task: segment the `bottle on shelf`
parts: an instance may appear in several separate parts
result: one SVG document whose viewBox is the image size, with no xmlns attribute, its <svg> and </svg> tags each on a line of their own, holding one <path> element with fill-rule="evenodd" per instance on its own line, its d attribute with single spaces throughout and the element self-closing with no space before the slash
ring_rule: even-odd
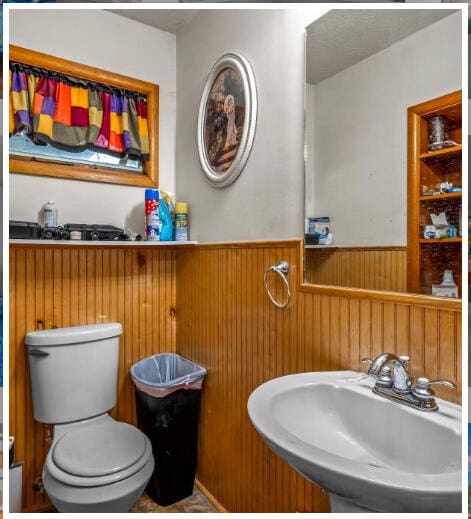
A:
<svg viewBox="0 0 471 519">
<path fill-rule="evenodd" d="M 156 189 L 145 189 L 145 241 L 160 241 L 161 223 L 159 212 L 159 191 Z"/>
<path fill-rule="evenodd" d="M 175 241 L 188 241 L 188 210 L 187 203 L 181 202 L 177 202 L 175 205 Z"/>
<path fill-rule="evenodd" d="M 58 223 L 58 212 L 57 207 L 54 201 L 49 201 L 43 205 L 42 212 L 42 217 L 43 223 L 42 221 L 44 227 L 57 227 Z"/>
</svg>

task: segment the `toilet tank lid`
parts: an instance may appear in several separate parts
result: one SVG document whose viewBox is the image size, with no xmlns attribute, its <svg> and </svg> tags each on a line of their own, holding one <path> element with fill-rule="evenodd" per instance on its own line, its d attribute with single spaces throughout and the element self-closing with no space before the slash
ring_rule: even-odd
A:
<svg viewBox="0 0 471 519">
<path fill-rule="evenodd" d="M 121 323 L 105 323 L 99 324 L 59 328 L 30 332 L 25 335 L 25 344 L 28 346 L 55 346 L 69 344 L 90 342 L 115 337 L 122 334 L 123 329 Z"/>
</svg>

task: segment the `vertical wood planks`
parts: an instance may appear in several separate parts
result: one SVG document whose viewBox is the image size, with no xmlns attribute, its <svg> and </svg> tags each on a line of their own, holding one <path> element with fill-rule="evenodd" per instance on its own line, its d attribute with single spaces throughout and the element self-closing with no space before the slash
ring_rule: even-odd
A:
<svg viewBox="0 0 471 519">
<path fill-rule="evenodd" d="M 251 425 L 246 409 L 247 399 L 255 387 L 272 378 L 294 372 L 340 369 L 360 370 L 360 359 L 386 351 L 410 355 L 412 375 L 447 378 L 461 384 L 461 313 L 428 308 L 419 304 L 296 291 L 300 266 L 298 246 L 275 243 L 203 246 L 175 251 L 164 249 L 13 247 L 10 255 L 10 432 L 16 436 L 17 458 L 25 461 L 24 482 L 24 511 L 38 510 L 46 504 L 45 498 L 33 490 L 33 479 L 40 475 L 48 447 L 45 428 L 33 420 L 24 335 L 28 330 L 102 322 L 120 321 L 124 326 L 119 363 L 118 407 L 112 413 L 117 419 L 135 423 L 133 387 L 128 373 L 132 363 L 153 353 L 174 351 L 190 358 L 209 369 L 203 391 L 200 428 L 198 477 L 207 489 L 231 512 L 328 512 L 327 494 L 300 476 L 271 452 Z M 263 288 L 263 274 L 266 268 L 284 259 L 289 261 L 292 302 L 285 311 L 277 309 L 269 302 Z M 436 387 L 441 397 L 460 402 L 461 391 Z M 273 277 L 274 292 L 281 298 L 284 293 Z M 358 257 L 352 264 L 355 269 L 366 263 Z M 387 265 L 378 255 L 377 265 Z M 346 276 L 349 269 L 338 269 Z"/>
<path fill-rule="evenodd" d="M 112 414 L 120 420 L 135 424 L 134 394 L 129 374 L 130 366 L 139 359 L 158 352 L 175 352 L 175 327 L 174 310 L 176 306 L 175 251 L 153 249 L 142 251 L 138 249 L 123 250 L 118 248 L 79 248 L 15 247 L 10 252 L 10 434 L 16 437 L 15 453 L 18 460 L 24 461 L 23 509 L 29 511 L 38 510 L 47 504 L 46 498 L 33 489 L 34 478 L 41 476 L 43 463 L 49 447 L 46 437 L 46 427 L 33 420 L 29 372 L 23 336 L 29 331 L 58 327 L 118 321 L 123 324 L 125 332 L 121 339 L 118 390 L 118 404 Z"/>
<path fill-rule="evenodd" d="M 209 368 L 203 394 L 198 471 L 198 478 L 226 509 L 233 512 L 328 512 L 327 494 L 300 476 L 266 447 L 248 419 L 246 405 L 250 393 L 264 381 L 293 372 L 344 369 L 360 370 L 360 359 L 387 351 L 411 355 L 411 365 L 414 376 L 438 375 L 459 382 L 460 362 L 460 313 L 426 308 L 419 305 L 352 297 L 340 297 L 295 290 L 299 263 L 296 247 L 279 247 L 274 244 L 200 246 L 191 251 L 182 251 L 177 253 L 177 297 L 178 307 L 177 352 Z M 293 296 L 291 305 L 284 311 L 276 309 L 269 301 L 264 291 L 262 281 L 264 269 L 286 258 L 291 266 L 289 277 Z M 436 387 L 443 398 L 460 401 L 460 392 Z M 376 259 L 378 267 L 393 269 L 394 261 L 380 253 Z M 404 280 L 404 266 L 396 266 L 395 272 L 399 272 Z M 282 294 L 274 282 L 274 292 L 281 298 Z"/>
<path fill-rule="evenodd" d="M 406 292 L 407 284 L 406 285 L 407 252 L 405 247 L 331 247 L 333 248 L 305 249 L 305 276 L 308 283 L 400 292 Z"/>
</svg>

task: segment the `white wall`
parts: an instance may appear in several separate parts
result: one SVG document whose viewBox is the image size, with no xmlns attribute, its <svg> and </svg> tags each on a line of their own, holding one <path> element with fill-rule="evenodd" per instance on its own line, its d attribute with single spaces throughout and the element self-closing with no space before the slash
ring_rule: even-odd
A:
<svg viewBox="0 0 471 519">
<path fill-rule="evenodd" d="M 306 24 L 319 15 L 311 7 L 301 10 L 227 10 L 202 12 L 177 34 L 177 125 L 178 131 L 176 169 L 177 199 L 189 202 L 191 238 L 203 241 L 226 241 L 293 238 L 302 236 L 304 207 L 304 173 L 303 156 L 304 134 L 304 31 Z M 202 92 L 209 71 L 218 58 L 228 52 L 241 53 L 251 63 L 256 80 L 259 106 L 255 141 L 245 169 L 235 183 L 225 189 L 215 189 L 206 182 L 199 162 L 196 137 L 198 110 Z"/>
<path fill-rule="evenodd" d="M 312 173 L 314 170 L 315 134 L 315 128 L 317 119 L 315 116 L 315 86 L 308 83 L 306 83 L 305 98 L 305 148 L 304 150 L 305 158 L 305 214 L 309 216 L 315 215 L 314 197 L 310 194 L 314 192 L 314 183 L 315 177 Z"/>
<path fill-rule="evenodd" d="M 330 216 L 336 246 L 406 245 L 407 218 L 407 108 L 411 106 L 461 88 L 461 13 L 451 15 L 353 66 L 314 86 L 314 150 L 312 150 L 314 167 L 306 186 L 308 216 Z"/>
<path fill-rule="evenodd" d="M 191 238 L 203 241 L 225 241 L 302 237 L 304 212 L 304 170 L 303 157 L 304 135 L 304 27 L 327 9 L 309 6 L 301 10 L 204 10 L 175 36 L 104 11 L 14 11 L 11 29 L 11 43 L 100 67 L 160 84 L 160 186 L 177 192 L 178 199 L 190 203 Z M 225 52 L 240 52 L 251 62 L 256 77 L 259 106 L 254 147 L 244 170 L 234 185 L 222 190 L 213 188 L 205 180 L 199 163 L 196 142 L 197 116 L 202 91 L 208 73 L 215 61 Z M 58 205 L 60 222 L 85 221 L 126 225 L 136 231 L 142 231 L 143 190 L 139 188 L 12 174 L 10 178 L 10 196 L 11 218 L 35 220 L 41 205 L 48 199 L 54 199 Z M 455 64 L 461 61 L 453 46 L 461 31 L 454 26 L 454 32 L 447 41 L 424 38 L 428 46 L 425 61 L 442 82 L 456 76 Z M 398 91 L 390 100 L 369 95 L 367 109 L 373 103 L 381 105 L 383 141 L 397 137 L 385 129 L 401 111 L 399 124 L 405 123 L 405 113 L 399 103 Z M 413 51 L 404 68 L 385 67 L 376 79 L 381 83 L 381 77 L 403 76 L 402 91 L 414 88 L 420 76 L 414 68 L 419 58 Z M 404 101 L 406 106 L 440 94 L 423 80 L 419 99 Z M 383 154 L 373 166 L 367 164 L 372 172 L 389 166 Z M 429 58 L 444 49 L 448 54 L 445 62 Z M 400 220 L 399 225 L 405 229 L 405 219 L 392 210 L 392 217 Z M 460 87 L 456 85 L 445 87 L 444 92 Z M 353 82 L 349 89 L 349 97 L 355 90 Z M 405 201 L 404 186 L 399 197 Z M 348 126 L 342 118 L 341 130 Z M 398 109 L 390 113 L 391 104 Z M 439 23 L 449 23 L 450 17 Z M 399 162 L 405 164 L 405 154 Z M 404 55 L 411 49 L 404 47 Z"/>
<path fill-rule="evenodd" d="M 164 32 L 105 11 L 64 10 L 26 11 L 13 11 L 10 27 L 10 37 L 13 44 L 101 68 L 132 77 L 159 84 L 160 88 L 160 143 L 160 188 L 175 191 L 176 73 L 176 38 L 174 34 Z M 56 202 L 59 212 L 59 223 L 110 223 L 121 227 L 126 226 L 135 232 L 143 232 L 143 206 L 144 190 L 140 188 L 99 183 L 76 181 L 26 175 L 12 174 L 10 178 L 10 217 L 16 219 L 36 221 L 41 205 L 50 198 Z"/>
</svg>

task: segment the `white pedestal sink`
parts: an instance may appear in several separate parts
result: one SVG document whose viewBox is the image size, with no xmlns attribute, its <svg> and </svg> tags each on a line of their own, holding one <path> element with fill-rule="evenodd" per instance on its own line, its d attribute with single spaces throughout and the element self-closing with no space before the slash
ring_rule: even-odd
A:
<svg viewBox="0 0 471 519">
<path fill-rule="evenodd" d="M 461 512 L 461 406 L 437 399 L 439 410 L 435 412 L 422 412 L 372 394 L 373 379 L 352 382 L 351 378 L 360 378 L 360 373 L 342 371 L 305 373 L 285 376 L 266 382 L 254 390 L 248 401 L 248 411 L 254 426 L 272 450 L 306 478 L 318 484 L 328 492 L 332 512 L 426 512 L 441 513 Z"/>
</svg>

